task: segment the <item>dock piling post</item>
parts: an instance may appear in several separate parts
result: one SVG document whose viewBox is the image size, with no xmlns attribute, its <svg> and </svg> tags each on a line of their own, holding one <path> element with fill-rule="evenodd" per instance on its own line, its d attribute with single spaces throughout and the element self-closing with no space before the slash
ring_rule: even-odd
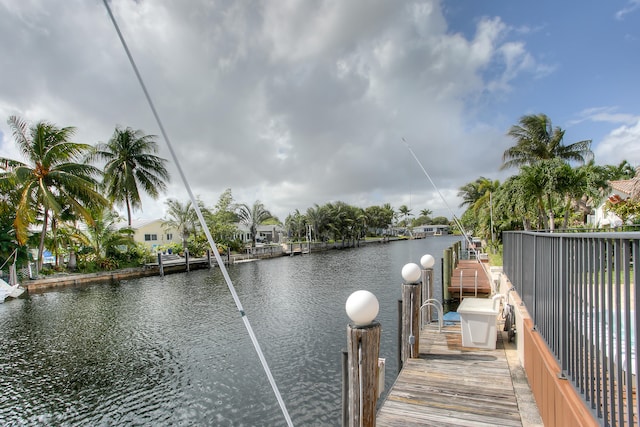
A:
<svg viewBox="0 0 640 427">
<path fill-rule="evenodd" d="M 421 304 L 430 299 L 433 298 L 434 293 L 433 282 L 433 278 L 434 274 L 433 267 L 435 263 L 435 260 L 433 256 L 429 254 L 425 254 L 421 259 L 420 262 L 423 268 L 422 273 L 422 289 L 421 291 L 422 295 Z M 432 307 L 427 305 L 426 310 L 426 317 L 429 321 L 426 323 L 431 323 L 432 319 Z"/>
<path fill-rule="evenodd" d="M 348 351 L 343 349 L 341 353 L 342 369 L 342 427 L 348 427 L 349 423 L 349 372 L 348 355 Z"/>
<path fill-rule="evenodd" d="M 403 333 L 402 321 L 403 319 L 403 300 L 399 299 L 397 302 L 398 316 L 398 372 L 402 371 L 403 365 L 402 353 Z"/>
<path fill-rule="evenodd" d="M 381 329 L 380 323 L 374 320 L 378 313 L 379 307 L 377 299 L 371 292 L 362 290 L 354 292 L 346 301 L 346 312 L 352 321 L 347 327 L 348 401 L 348 427 L 375 426 L 376 422 L 376 406 L 379 393 L 378 369 Z"/>
<path fill-rule="evenodd" d="M 164 275 L 163 266 L 162 253 L 160 252 L 157 253 L 159 270 L 159 274 L 162 278 Z"/>
<path fill-rule="evenodd" d="M 402 343 L 401 350 L 403 364 L 408 358 L 419 358 L 419 337 L 420 333 L 419 316 L 419 310 L 421 305 L 420 298 L 420 286 L 416 283 L 403 284 L 402 289 L 403 304 L 402 305 Z"/>
<path fill-rule="evenodd" d="M 418 282 L 421 278 L 422 274 L 421 267 L 414 263 L 407 263 L 402 270 L 402 276 L 404 280 L 402 287 L 402 333 L 401 360 L 403 364 L 409 358 L 419 358 L 419 338 L 420 332 L 419 317 L 420 309 L 422 302 L 420 292 L 421 288 Z"/>
<path fill-rule="evenodd" d="M 448 287 L 450 286 L 452 269 L 451 266 L 451 260 L 452 252 L 451 248 L 447 248 L 449 249 L 444 250 L 443 261 L 443 272 L 442 291 L 444 302 L 450 302 L 451 298 Z"/>
</svg>

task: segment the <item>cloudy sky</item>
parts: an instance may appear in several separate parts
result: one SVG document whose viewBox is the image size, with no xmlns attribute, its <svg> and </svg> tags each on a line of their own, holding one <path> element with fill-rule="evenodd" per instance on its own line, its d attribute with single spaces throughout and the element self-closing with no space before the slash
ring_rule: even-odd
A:
<svg viewBox="0 0 640 427">
<path fill-rule="evenodd" d="M 640 0 L 522 2 L 510 0 L 394 1 L 334 0 L 315 1 L 111 0 L 110 5 L 143 78 L 192 191 L 211 207 L 226 188 L 231 188 L 235 201 L 251 204 L 258 199 L 283 221 L 289 213 L 338 200 L 362 207 L 389 203 L 395 208 L 405 204 L 417 215 L 423 208 L 448 217 L 460 213 L 457 188 L 481 176 L 503 180 L 507 175 L 499 170 L 503 151 L 514 143 L 505 133 L 523 114 L 544 113 L 566 131 L 565 144 L 591 138 L 598 164 L 616 164 L 625 159 L 640 166 Z M 107 142 L 117 124 L 157 135 L 162 156 L 171 160 L 172 181 L 167 194 L 159 201 L 145 200 L 136 218 L 163 217 L 166 197 L 188 201 L 186 189 L 101 0 L 0 0 L 0 156 L 20 159 L 6 120 L 13 114 L 32 122 L 43 120 L 77 128 L 76 142 Z M 401 140 L 405 137 L 440 192 L 435 190 Z"/>
</svg>

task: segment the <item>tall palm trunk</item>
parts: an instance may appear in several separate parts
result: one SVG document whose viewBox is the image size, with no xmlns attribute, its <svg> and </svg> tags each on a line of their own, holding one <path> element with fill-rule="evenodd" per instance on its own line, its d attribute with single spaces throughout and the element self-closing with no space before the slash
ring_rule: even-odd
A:
<svg viewBox="0 0 640 427">
<path fill-rule="evenodd" d="M 252 248 L 254 248 L 256 247 L 257 237 L 257 228 L 255 224 L 252 224 L 250 228 L 250 231 L 252 239 Z"/>
<path fill-rule="evenodd" d="M 549 212 L 549 230 L 553 232 L 555 229 L 555 217 L 553 209 L 552 199 L 550 193 L 547 193 L 548 206 Z"/>
<path fill-rule="evenodd" d="M 538 196 L 538 212 L 539 220 L 538 227 L 544 229 L 548 229 L 547 216 L 545 211 L 544 204 L 542 198 L 542 196 Z"/>
<path fill-rule="evenodd" d="M 132 220 L 131 207 L 128 195 L 125 197 L 126 203 L 127 213 L 128 221 L 128 225 L 130 229 L 132 226 Z"/>
<path fill-rule="evenodd" d="M 188 230 L 183 226 L 182 237 L 182 242 L 183 250 L 186 250 L 187 248 L 187 242 L 189 234 Z"/>
<path fill-rule="evenodd" d="M 563 229 L 567 230 L 568 226 L 569 219 L 571 212 L 570 213 L 572 199 L 568 196 L 566 196 L 567 201 L 565 207 L 563 223 Z"/>
<path fill-rule="evenodd" d="M 40 239 L 38 254 L 38 261 L 37 263 L 39 272 L 42 269 L 43 265 L 43 258 L 44 248 L 45 236 L 47 231 L 48 225 L 48 209 L 45 207 L 44 212 L 43 226 L 41 234 Z"/>
<path fill-rule="evenodd" d="M 57 233 L 57 221 L 55 216 L 52 216 L 51 222 L 53 242 L 53 248 L 55 259 L 55 265 L 56 267 L 60 267 L 61 262 L 60 261 L 61 256 L 60 255 L 59 245 Z"/>
</svg>

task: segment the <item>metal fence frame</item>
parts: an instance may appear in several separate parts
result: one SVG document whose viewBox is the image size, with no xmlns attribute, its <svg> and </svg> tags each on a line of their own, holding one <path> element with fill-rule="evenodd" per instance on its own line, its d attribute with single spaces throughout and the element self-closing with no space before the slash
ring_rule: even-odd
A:
<svg viewBox="0 0 640 427">
<path fill-rule="evenodd" d="M 634 274 L 640 262 L 640 232 L 571 233 L 503 232 L 503 270 L 519 293 L 538 331 L 559 363 L 562 373 L 572 384 L 602 426 L 638 425 L 640 413 L 640 400 L 636 395 L 640 365 L 638 353 L 640 318 L 640 274 Z"/>
</svg>

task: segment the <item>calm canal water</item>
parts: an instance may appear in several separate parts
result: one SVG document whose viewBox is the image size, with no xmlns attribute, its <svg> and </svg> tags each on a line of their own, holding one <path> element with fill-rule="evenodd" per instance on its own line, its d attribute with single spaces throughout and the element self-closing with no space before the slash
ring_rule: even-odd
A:
<svg viewBox="0 0 640 427">
<path fill-rule="evenodd" d="M 0 425 L 147 425 L 276 426 L 287 425 L 221 274 L 217 269 L 131 280 L 111 285 L 97 285 L 62 289 L 0 304 Z M 370 245 L 360 248 L 259 261 L 229 267 L 229 272 L 293 421 L 296 426 L 338 426 L 341 421 L 341 350 L 346 347 L 346 328 L 348 321 L 344 307 L 348 295 L 359 289 L 368 289 L 379 298 L 382 329 L 381 356 L 387 358 L 386 393 L 397 376 L 397 302 L 400 297 L 401 267 L 408 262 L 417 262 L 426 252 L 435 256 L 436 295 L 440 294 L 440 260 L 444 249 L 460 238 L 445 236 L 419 240 Z"/>
</svg>

